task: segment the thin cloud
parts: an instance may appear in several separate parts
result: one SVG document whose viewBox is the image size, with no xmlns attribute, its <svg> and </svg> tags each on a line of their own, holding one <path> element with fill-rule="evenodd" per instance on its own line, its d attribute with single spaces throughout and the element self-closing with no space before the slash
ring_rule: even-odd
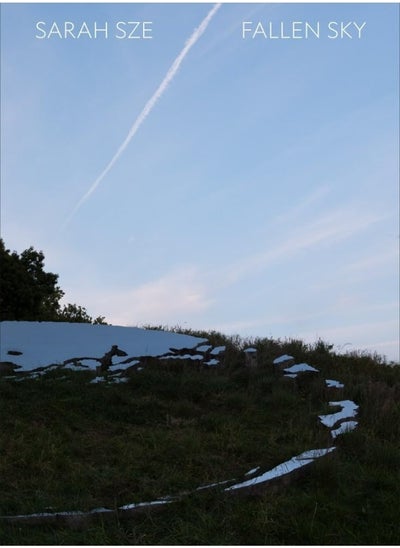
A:
<svg viewBox="0 0 400 548">
<path fill-rule="evenodd" d="M 196 29 L 195 29 L 183 48 L 172 64 L 163 80 L 155 92 L 148 101 L 130 129 L 127 136 L 103 171 L 97 178 L 85 194 L 80 199 L 68 217 L 64 225 L 65 228 L 79 209 L 89 198 L 94 192 L 104 178 L 112 168 L 125 150 L 136 133 L 153 109 L 156 104 L 162 96 L 177 73 L 183 61 L 190 50 L 196 43 L 205 31 L 213 17 L 221 6 L 221 3 L 216 3 Z"/>
<path fill-rule="evenodd" d="M 105 296 L 99 297 L 96 293 L 93 297 L 97 307 L 105 311 L 107 321 L 119 325 L 127 325 L 167 323 L 171 326 L 175 323 L 182 323 L 192 316 L 207 310 L 213 303 L 209 296 L 201 276 L 195 267 L 182 267 L 166 274 L 162 277 L 150 282 L 142 284 L 130 290 L 117 291 L 113 290 L 106 292 Z"/>
<path fill-rule="evenodd" d="M 394 245 L 392 249 L 383 253 L 371 256 L 370 255 L 357 261 L 352 263 L 347 266 L 347 271 L 350 272 L 356 271 L 360 271 L 366 274 L 372 274 L 376 273 L 377 269 L 392 264 L 398 266 L 399 250 Z"/>
<path fill-rule="evenodd" d="M 327 185 L 323 185 L 316 188 L 307 196 L 300 202 L 293 206 L 288 208 L 284 213 L 278 214 L 274 220 L 274 223 L 278 224 L 289 223 L 291 222 L 300 216 L 305 214 L 309 210 L 314 211 L 318 203 L 328 196 L 331 191 L 331 187 Z"/>
<path fill-rule="evenodd" d="M 243 258 L 238 264 L 232 265 L 226 275 L 226 281 L 234 283 L 251 274 L 262 270 L 273 264 L 291 259 L 299 253 L 306 250 L 329 244 L 333 244 L 350 238 L 382 220 L 382 216 L 359 213 L 350 208 L 336 210 L 321 216 L 302 227 L 293 227 L 292 232 L 295 234 L 279 240 L 266 251 L 257 253 Z"/>
</svg>

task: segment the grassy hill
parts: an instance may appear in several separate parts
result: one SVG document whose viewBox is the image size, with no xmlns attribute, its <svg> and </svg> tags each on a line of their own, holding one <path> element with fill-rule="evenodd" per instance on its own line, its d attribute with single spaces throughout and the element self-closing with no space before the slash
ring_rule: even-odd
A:
<svg viewBox="0 0 400 548">
<path fill-rule="evenodd" d="M 148 359 L 145 367 L 130 372 L 127 383 L 91 383 L 93 371 L 50 370 L 40 377 L 18 380 L 0 377 L 0 410 L 2 421 L 0 440 L 0 516 L 111 508 L 179 495 L 177 502 L 146 509 L 129 518 L 114 516 L 70 527 L 44 523 L 36 526 L 0 521 L 0 544 L 356 544 L 398 544 L 400 540 L 400 368 L 375 355 L 355 354 L 338 355 L 323 341 L 311 346 L 295 340 L 279 341 L 268 339 L 245 340 L 220 334 L 176 330 L 207 339 L 213 346 L 226 345 L 223 366 L 202 368 L 189 361 Z M 308 472 L 286 485 L 266 487 L 256 495 L 226 493 L 221 486 L 199 491 L 197 487 L 245 476 L 250 469 L 268 470 L 306 450 L 336 445 L 335 452 L 317 461 Z M 359 407 L 357 428 L 334 439 L 318 419 L 318 415 L 332 413 L 329 400 L 353 400 Z M 285 378 L 272 361 L 282 354 L 290 354 L 298 363 L 305 362 L 318 369 L 319 373 L 303 374 L 294 379 Z M 258 367 L 246 368 L 244 350 L 249 344 L 257 349 Z M 343 389 L 327 388 L 325 379 L 335 379 L 345 384 Z"/>
</svg>

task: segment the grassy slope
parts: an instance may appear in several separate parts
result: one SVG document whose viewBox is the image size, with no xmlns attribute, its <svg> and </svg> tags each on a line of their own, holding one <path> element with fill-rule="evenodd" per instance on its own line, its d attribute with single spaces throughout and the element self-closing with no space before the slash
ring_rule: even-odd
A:
<svg viewBox="0 0 400 548">
<path fill-rule="evenodd" d="M 159 365 L 155 362 L 130 378 L 130 383 L 113 386 L 91 385 L 87 373 L 50 374 L 45 378 L 17 383 L 0 379 L 0 410 L 2 421 L 0 440 L 0 515 L 55 510 L 88 510 L 101 506 L 112 508 L 193 489 L 203 484 L 238 477 L 256 465 L 268 469 L 304 450 L 331 445 L 329 433 L 318 421 L 317 414 L 333 412 L 326 404 L 328 399 L 352 399 L 360 405 L 358 430 L 338 438 L 336 456 L 318 461 L 312 473 L 279 493 L 269 493 L 257 498 L 246 498 L 215 492 L 192 495 L 157 512 L 149 511 L 131 520 L 94 525 L 83 531 L 38 526 L 33 527 L 0 524 L 0 544 L 398 544 L 400 540 L 399 522 L 400 478 L 400 368 L 386 366 L 375 356 L 336 356 L 322 343 L 309 347 L 298 341 L 255 340 L 263 365 L 251 374 L 242 366 L 244 341 L 207 333 L 214 344 L 228 344 L 225 368 L 212 371 L 199 371 L 180 362 Z M 321 369 L 321 376 L 306 384 L 283 380 L 274 374 L 272 359 L 284 352 Z M 345 382 L 343 394 L 324 388 L 325 377 Z"/>
</svg>

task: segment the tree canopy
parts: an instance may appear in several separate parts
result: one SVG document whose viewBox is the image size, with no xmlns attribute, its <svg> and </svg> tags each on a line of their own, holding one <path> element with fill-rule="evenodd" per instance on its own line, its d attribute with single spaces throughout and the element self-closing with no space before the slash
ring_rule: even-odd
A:
<svg viewBox="0 0 400 548">
<path fill-rule="evenodd" d="M 20 254 L 14 251 L 12 252 L 5 247 L 4 241 L 0 238 L 0 320 L 58 321 L 105 324 L 104 317 L 93 318 L 89 315 L 84 307 L 74 304 L 69 304 L 61 306 L 60 301 L 65 294 L 58 284 L 58 274 L 45 271 L 44 266 L 45 257 L 42 251 L 37 251 L 31 246 Z"/>
</svg>

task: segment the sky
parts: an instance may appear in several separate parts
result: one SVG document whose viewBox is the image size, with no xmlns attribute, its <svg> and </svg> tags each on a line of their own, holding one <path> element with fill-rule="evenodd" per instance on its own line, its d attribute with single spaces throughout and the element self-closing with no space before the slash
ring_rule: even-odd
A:
<svg viewBox="0 0 400 548">
<path fill-rule="evenodd" d="M 10 4 L 1 5 L 1 234 L 7 247 L 20 253 L 29 246 L 44 252 L 46 270 L 59 274 L 59 285 L 65 292 L 64 302 L 79 303 L 93 316 L 103 315 L 112 325 L 163 325 L 212 330 L 249 337 L 300 338 L 311 344 L 322 338 L 338 351 L 364 350 L 385 355 L 388 360 L 399 360 L 399 111 L 398 4 L 221 4 L 85 4 Z M 124 33 L 119 28 L 137 35 L 146 28 L 147 38 L 116 38 Z M 65 22 L 74 24 L 73 36 L 63 37 Z M 342 38 L 334 36 L 341 23 L 348 24 Z M 61 34 L 49 34 L 54 21 Z M 108 31 L 95 35 L 94 24 Z M 76 37 L 84 22 L 88 31 Z"/>
</svg>

